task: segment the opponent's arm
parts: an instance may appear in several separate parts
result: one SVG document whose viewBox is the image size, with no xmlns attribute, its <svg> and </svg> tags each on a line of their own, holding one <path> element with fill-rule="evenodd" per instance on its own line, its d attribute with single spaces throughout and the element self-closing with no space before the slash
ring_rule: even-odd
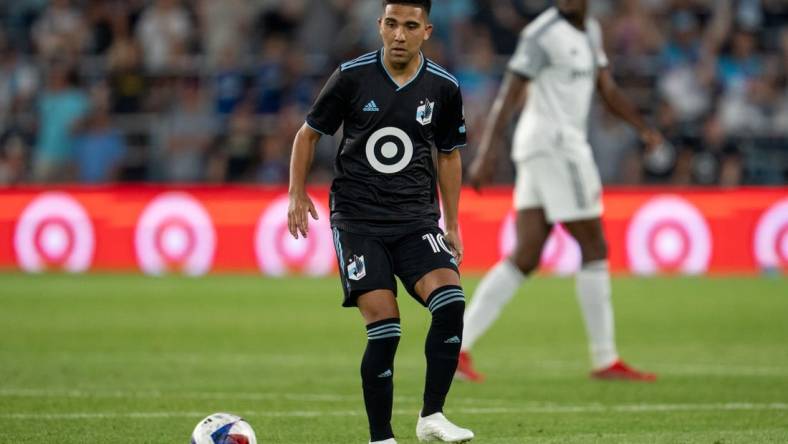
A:
<svg viewBox="0 0 788 444">
<path fill-rule="evenodd" d="M 458 263 L 462 262 L 464 247 L 459 233 L 458 216 L 459 201 L 462 179 L 462 163 L 459 148 L 447 153 L 439 153 L 437 162 L 438 172 L 438 178 L 443 208 L 443 215 L 445 224 L 446 232 L 445 238 L 453 252 Z"/>
<path fill-rule="evenodd" d="M 651 149 L 663 143 L 663 138 L 659 131 L 651 127 L 639 113 L 632 102 L 626 97 L 617 85 L 613 77 L 608 68 L 603 68 L 599 70 L 599 76 L 597 82 L 597 89 L 604 102 L 609 110 L 636 128 L 640 135 L 641 139 L 646 146 Z"/>
<path fill-rule="evenodd" d="M 499 147 L 504 145 L 503 140 L 506 128 L 516 111 L 521 109 L 523 97 L 528 85 L 528 79 L 513 72 L 507 71 L 492 107 L 488 115 L 477 154 L 469 169 L 469 182 L 478 192 L 482 186 L 490 182 L 494 173 Z"/>
<path fill-rule="evenodd" d="M 305 239 L 308 234 L 308 212 L 314 220 L 319 220 L 316 208 L 306 192 L 306 178 L 313 160 L 315 147 L 320 138 L 321 134 L 304 124 L 295 136 L 291 157 L 290 168 L 289 193 L 288 226 L 290 232 L 297 240 L 299 232 Z"/>
</svg>

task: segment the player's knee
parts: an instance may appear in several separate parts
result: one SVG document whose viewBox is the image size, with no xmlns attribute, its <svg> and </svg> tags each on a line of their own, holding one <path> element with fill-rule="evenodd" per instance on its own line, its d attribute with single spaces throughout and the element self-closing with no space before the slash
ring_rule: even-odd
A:
<svg viewBox="0 0 788 444">
<path fill-rule="evenodd" d="M 602 237 L 597 237 L 599 238 L 590 239 L 580 243 L 580 247 L 582 256 L 583 263 L 585 263 L 607 259 L 608 255 L 608 248 L 606 240 Z"/>
<path fill-rule="evenodd" d="M 465 298 L 463 290 L 460 286 L 449 285 L 436 289 L 427 300 L 427 307 L 432 314 L 432 328 L 462 333 L 463 319 L 465 305 Z M 462 340 L 459 335 L 456 340 Z M 448 340 L 454 338 L 446 338 Z"/>
<path fill-rule="evenodd" d="M 362 314 L 364 318 L 367 322 L 375 322 L 386 319 L 390 318 L 394 318 L 399 316 L 398 310 L 396 308 L 385 306 L 374 306 L 370 307 L 364 307 L 362 310 Z"/>
<path fill-rule="evenodd" d="M 524 275 L 528 275 L 535 271 L 539 264 L 539 254 L 535 253 L 536 249 L 529 249 L 518 245 L 511 257 L 510 260 Z"/>
</svg>

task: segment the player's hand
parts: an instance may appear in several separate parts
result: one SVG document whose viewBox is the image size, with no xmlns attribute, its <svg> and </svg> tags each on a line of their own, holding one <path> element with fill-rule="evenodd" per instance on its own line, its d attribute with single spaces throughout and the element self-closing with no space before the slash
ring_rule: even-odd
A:
<svg viewBox="0 0 788 444">
<path fill-rule="evenodd" d="M 478 192 L 480 192 L 481 188 L 491 182 L 494 171 L 494 161 L 483 155 L 475 158 L 471 164 L 468 171 L 469 181 L 470 185 Z"/>
<path fill-rule="evenodd" d="M 308 212 L 314 220 L 319 220 L 319 216 L 313 203 L 306 193 L 302 193 L 290 194 L 288 213 L 288 228 L 292 236 L 296 239 L 299 239 L 299 232 L 303 238 L 307 238 L 308 232 Z"/>
<path fill-rule="evenodd" d="M 649 128 L 641 132 L 640 135 L 641 140 L 645 146 L 647 154 L 655 151 L 659 149 L 665 142 L 663 135 L 656 129 Z"/>
<path fill-rule="evenodd" d="M 458 266 L 462 263 L 464 251 L 463 243 L 458 230 L 454 229 L 455 230 L 447 230 L 444 238 L 447 245 L 456 259 Z"/>
</svg>

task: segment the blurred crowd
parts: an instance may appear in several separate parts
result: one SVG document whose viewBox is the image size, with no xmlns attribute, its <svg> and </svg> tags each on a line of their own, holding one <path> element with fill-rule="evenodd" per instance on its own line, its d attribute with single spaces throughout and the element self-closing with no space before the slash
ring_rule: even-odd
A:
<svg viewBox="0 0 788 444">
<path fill-rule="evenodd" d="M 382 8 L 379 0 L 13 0 L 0 3 L 0 184 L 69 182 L 96 183 L 139 181 L 194 183 L 286 183 L 291 142 L 323 82 L 340 62 L 381 46 L 375 22 Z M 626 93 L 671 141 L 665 149 L 645 154 L 636 133 L 597 105 L 593 111 L 591 141 L 605 183 L 698 185 L 785 184 L 788 176 L 788 0 L 589 0 L 593 14 L 602 22 L 613 73 Z M 458 76 L 463 90 L 471 142 L 463 155 L 471 159 L 486 115 L 521 29 L 551 4 L 553 0 L 434 0 L 432 19 L 436 29 L 424 52 Z M 329 182 L 337 138 L 323 137 L 318 148 L 311 182 Z M 508 184 L 514 176 L 510 162 L 502 155 L 497 181 Z"/>
</svg>

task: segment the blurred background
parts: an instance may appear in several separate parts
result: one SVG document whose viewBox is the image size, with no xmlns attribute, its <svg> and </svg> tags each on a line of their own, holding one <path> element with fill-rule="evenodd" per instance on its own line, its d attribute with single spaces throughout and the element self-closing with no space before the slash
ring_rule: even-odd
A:
<svg viewBox="0 0 788 444">
<path fill-rule="evenodd" d="M 145 182 L 286 184 L 290 144 L 316 94 L 339 62 L 380 46 L 376 22 L 382 6 L 375 0 L 16 0 L 0 3 L 0 184 Z M 590 0 L 593 14 L 602 22 L 613 73 L 625 91 L 674 144 L 676 150 L 645 158 L 635 131 L 596 106 L 590 137 L 604 182 L 611 184 L 708 185 L 785 184 L 788 171 L 788 5 L 785 0 Z M 553 2 L 549 0 L 435 0 L 432 18 L 436 30 L 424 52 L 460 78 L 472 140 L 464 154 L 467 162 L 472 156 L 487 112 L 521 29 Z M 329 183 L 337 141 L 324 136 L 318 148 L 311 183 Z M 507 185 L 513 178 L 512 166 L 503 155 L 497 180 Z"/>
</svg>

